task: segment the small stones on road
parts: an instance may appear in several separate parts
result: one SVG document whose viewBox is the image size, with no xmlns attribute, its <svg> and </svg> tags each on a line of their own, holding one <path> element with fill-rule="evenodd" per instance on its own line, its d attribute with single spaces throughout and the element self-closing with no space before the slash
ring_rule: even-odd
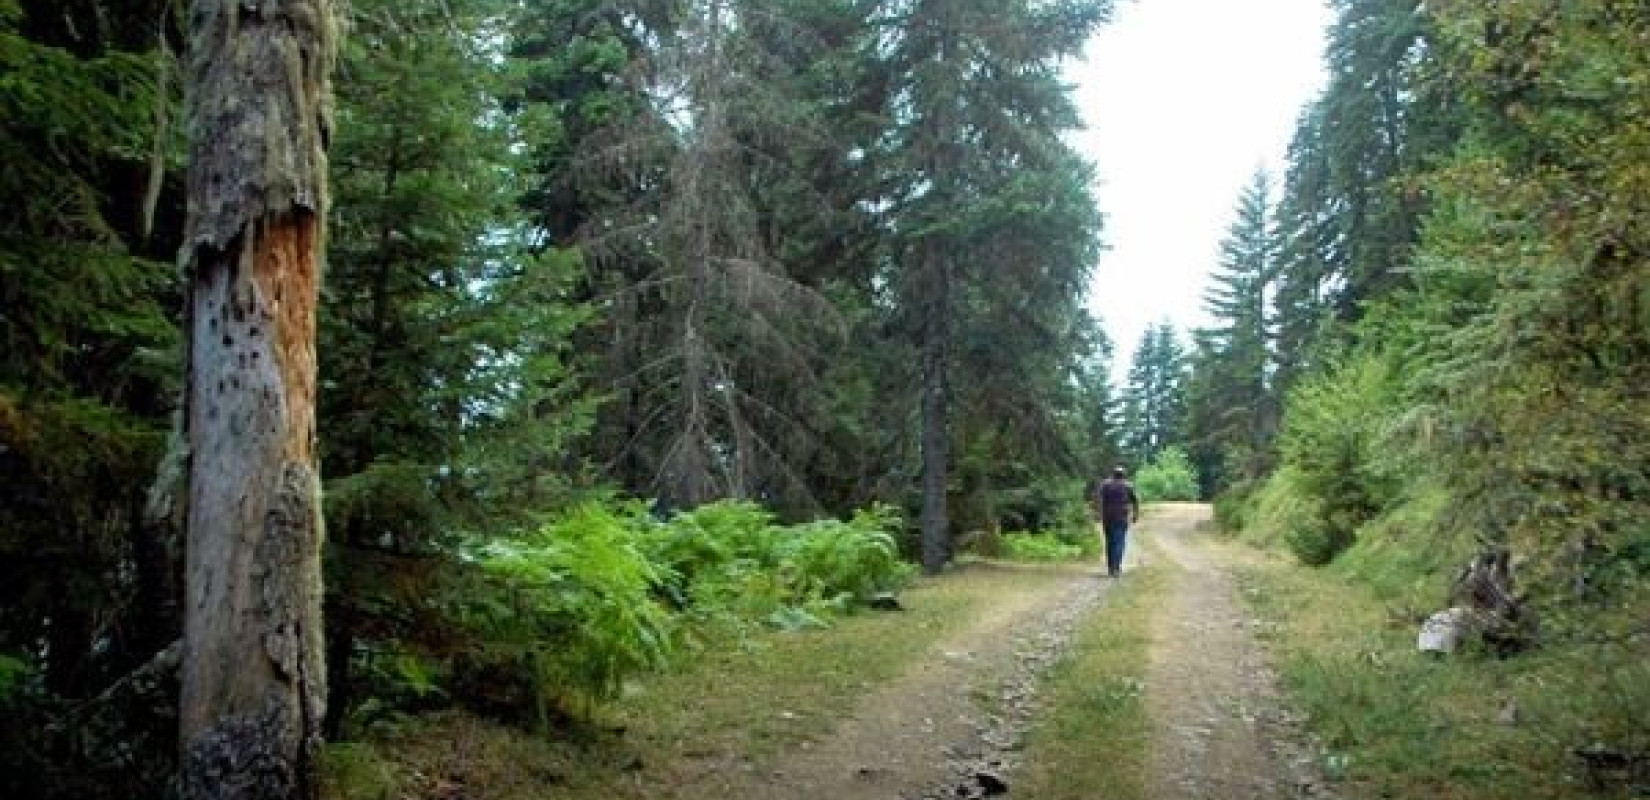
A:
<svg viewBox="0 0 1650 800">
<path fill-rule="evenodd" d="M 1012 657 L 996 691 L 980 691 L 975 696 L 987 706 L 977 717 L 966 719 L 966 729 L 974 734 L 972 741 L 950 743 L 940 751 L 951 765 L 946 771 L 953 777 L 946 783 L 930 787 L 918 796 L 925 800 L 992 797 L 1008 793 L 1010 787 L 1005 777 L 1016 765 L 1014 756 L 1024 747 L 1024 737 L 1042 706 L 1038 696 L 1037 681 L 1065 652 L 1079 623 L 1101 598 L 1098 585 L 1078 581 L 1049 616 L 1043 629 L 1018 636 L 1010 652 Z M 942 655 L 948 661 L 972 660 L 972 655 L 947 652 Z"/>
</svg>

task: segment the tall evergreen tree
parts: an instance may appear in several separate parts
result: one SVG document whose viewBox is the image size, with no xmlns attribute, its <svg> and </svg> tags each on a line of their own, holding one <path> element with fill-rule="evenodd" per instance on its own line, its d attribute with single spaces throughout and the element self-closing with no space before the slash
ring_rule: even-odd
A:
<svg viewBox="0 0 1650 800">
<path fill-rule="evenodd" d="M 1302 112 L 1289 153 L 1289 165 L 1278 206 L 1279 256 L 1276 304 L 1279 354 L 1279 387 L 1284 390 L 1315 364 L 1315 351 L 1347 340 L 1350 324 L 1367 308 L 1409 284 L 1411 253 L 1426 203 L 1416 181 L 1420 171 L 1449 151 L 1458 134 L 1460 116 L 1450 89 L 1428 78 L 1437 54 L 1436 37 L 1429 15 L 1417 0 L 1336 0 L 1325 57 L 1330 79 L 1322 95 Z"/>
<path fill-rule="evenodd" d="M 0 660 L 23 670 L 0 725 L 0 795 L 44 798 L 111 798 L 160 793 L 173 776 L 177 743 L 175 718 L 164 696 L 149 698 L 142 709 L 103 716 L 102 735 L 90 735 L 69 716 L 169 648 L 181 629 L 180 540 L 171 521 L 146 514 L 146 495 L 165 447 L 179 388 L 178 280 L 175 259 L 183 228 L 182 151 L 175 119 L 182 95 L 176 77 L 181 22 L 166 2 L 0 2 L 0 192 L 7 200 L 0 212 L 0 484 Z"/>
<path fill-rule="evenodd" d="M 175 540 L 167 527 L 144 523 L 145 492 L 163 448 L 177 389 L 178 331 L 170 316 L 178 295 L 173 261 L 181 229 L 179 147 L 155 125 L 157 108 L 174 114 L 178 86 L 159 77 L 176 66 L 162 55 L 155 25 L 164 3 L 60 8 L 57 4 L 0 2 L 0 158 L 0 192 L 8 199 L 0 218 L 0 480 L 9 488 L 0 495 L 0 651 L 37 653 L 30 661 L 53 694 L 84 698 L 176 638 Z M 156 183 L 155 202 L 144 202 L 151 176 Z"/>
<path fill-rule="evenodd" d="M 1288 169 L 1275 211 L 1277 245 L 1272 313 L 1275 327 L 1276 389 L 1280 399 L 1298 379 L 1320 365 L 1319 349 L 1327 345 L 1333 314 L 1334 269 L 1340 257 L 1341 238 L 1336 231 L 1331 169 L 1323 131 L 1323 104 L 1311 103 L 1302 111 L 1288 150 Z"/>
<path fill-rule="evenodd" d="M 1149 462 L 1167 447 L 1185 443 L 1185 418 L 1187 411 L 1187 355 L 1172 324 L 1161 322 L 1147 328 L 1132 357 L 1127 383 L 1122 394 L 1123 417 L 1122 441 L 1125 455 L 1139 463 Z"/>
<path fill-rule="evenodd" d="M 816 21 L 794 21 L 801 6 L 709 0 L 678 4 L 649 28 L 648 48 L 633 55 L 647 70 L 629 73 L 643 102 L 601 120 L 600 131 L 567 157 L 589 193 L 606 184 L 619 198 L 587 207 L 572 236 L 596 267 L 592 284 L 613 347 L 597 371 L 611 377 L 616 396 L 605 412 L 600 438 L 613 446 L 624 481 L 635 492 L 658 495 L 669 507 L 691 506 L 721 497 L 807 495 L 806 485 L 790 466 L 799 441 L 807 439 L 794 385 L 811 381 L 819 365 L 817 345 L 832 338 L 836 312 L 816 288 L 791 278 L 775 250 L 760 186 L 805 186 L 797 171 L 809 143 L 821 138 L 815 109 L 796 94 L 808 60 L 796 56 L 797 47 L 824 57 L 831 42 L 807 30 Z"/>
<path fill-rule="evenodd" d="M 937 572 L 949 557 L 950 518 L 947 505 L 951 459 L 951 383 L 960 308 L 973 277 L 959 255 L 970 250 L 969 234 L 991 219 L 993 191 L 1011 178 L 1004 166 L 1017 164 L 1033 171 L 1049 168 L 1062 155 L 1055 133 L 1077 123 L 1064 87 L 1052 78 L 1058 59 L 1078 54 L 1091 31 L 1106 17 L 1110 3 L 1099 0 L 1054 5 L 943 0 L 918 0 L 886 5 L 886 52 L 892 81 L 887 114 L 893 123 L 884 153 L 891 180 L 890 221 L 895 233 L 901 300 L 910 314 L 919 345 L 922 484 L 921 540 L 924 569 Z"/>
<path fill-rule="evenodd" d="M 1257 172 L 1240 196 L 1230 231 L 1221 244 L 1219 264 L 1204 298 L 1206 312 L 1216 324 L 1196 334 L 1195 364 L 1189 390 L 1192 412 L 1188 434 L 1201 474 L 1222 476 L 1214 484 L 1258 479 L 1270 469 L 1280 403 L 1271 386 L 1275 373 L 1269 301 L 1275 294 L 1276 244 L 1272 221 L 1270 178 L 1263 172 Z"/>
<path fill-rule="evenodd" d="M 401 609 L 422 604 L 432 589 L 416 577 L 451 566 L 445 547 L 456 531 L 491 532 L 564 501 L 580 470 L 565 457 L 569 437 L 585 425 L 578 397 L 568 397 L 567 338 L 580 313 L 565 296 L 569 260 L 554 250 L 533 257 L 516 204 L 521 187 L 512 174 L 522 166 L 511 150 L 525 122 L 499 108 L 506 74 L 499 49 L 511 4 L 497 0 L 356 1 L 351 36 L 343 48 L 332 176 L 339 209 L 332 230 L 321 322 L 321 442 L 327 479 L 329 731 L 337 733 L 363 687 L 353 666 L 390 648 L 414 648 L 425 638 Z"/>
<path fill-rule="evenodd" d="M 1408 426 L 1422 462 L 1438 465 L 1432 479 L 1453 491 L 1450 527 L 1503 543 L 1530 557 L 1530 584 L 1569 604 L 1584 596 L 1642 599 L 1643 569 L 1627 565 L 1650 544 L 1643 521 L 1650 506 L 1650 320 L 1650 227 L 1650 181 L 1645 181 L 1650 125 L 1643 88 L 1650 79 L 1650 17 L 1641 5 L 1591 0 L 1564 4 L 1446 5 L 1435 10 L 1438 29 L 1446 33 L 1438 79 L 1460 94 L 1467 124 L 1462 150 L 1429 181 L 1439 206 L 1430 217 L 1410 323 L 1422 342 L 1406 360 L 1418 405 Z"/>
</svg>

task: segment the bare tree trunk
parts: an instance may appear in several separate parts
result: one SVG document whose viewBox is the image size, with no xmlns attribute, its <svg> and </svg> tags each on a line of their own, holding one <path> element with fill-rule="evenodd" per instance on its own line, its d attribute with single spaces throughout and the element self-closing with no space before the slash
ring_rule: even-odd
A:
<svg viewBox="0 0 1650 800">
<path fill-rule="evenodd" d="M 921 557 L 925 573 L 937 574 L 952 557 L 947 491 L 949 459 L 948 341 L 951 334 L 951 285 L 955 254 L 949 250 L 949 241 L 934 232 L 925 236 L 920 253 L 922 305 L 921 334 L 921 462 L 923 494 L 921 516 Z M 926 124 L 930 150 L 924 159 L 926 176 L 933 184 L 936 208 L 943 208 L 956 197 L 957 163 L 954 141 L 959 136 L 951 98 L 936 98 Z M 940 36 L 934 56 L 936 70 L 951 70 L 957 36 L 945 0 L 935 0 L 928 11 Z"/>
<path fill-rule="evenodd" d="M 921 518 L 922 563 L 925 573 L 936 575 L 950 558 L 949 523 L 947 501 L 949 428 L 948 423 L 946 344 L 949 335 L 950 285 L 948 263 L 934 252 L 936 246 L 930 243 L 924 256 L 925 290 L 921 340 L 922 391 L 921 400 L 922 479 L 923 495 Z"/>
<path fill-rule="evenodd" d="M 190 279 L 187 426 L 190 463 L 187 526 L 185 629 L 180 717 L 181 785 L 185 798 L 285 799 L 318 797 L 316 759 L 325 704 L 320 558 L 323 533 L 315 446 L 316 318 L 326 204 L 326 149 L 336 31 L 332 0 L 194 0 L 190 9 L 189 122 L 191 148 L 188 231 L 180 259 Z"/>
</svg>

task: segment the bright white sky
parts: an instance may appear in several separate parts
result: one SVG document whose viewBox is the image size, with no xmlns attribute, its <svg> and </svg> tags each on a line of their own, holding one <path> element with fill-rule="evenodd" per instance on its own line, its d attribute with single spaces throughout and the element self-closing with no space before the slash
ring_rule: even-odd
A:
<svg viewBox="0 0 1650 800">
<path fill-rule="evenodd" d="M 1201 297 L 1240 192 L 1257 167 L 1265 167 L 1281 180 L 1284 156 L 1299 110 L 1321 89 L 1323 36 L 1330 14 L 1322 0 L 1119 0 L 1112 19 L 1089 44 L 1086 60 L 1066 66 L 1087 127 L 1070 139 L 1098 168 L 1097 198 L 1105 219 L 1102 237 L 1108 249 L 1100 257 L 1089 300 L 1114 344 L 1113 374 L 1120 385 L 1145 326 L 1166 319 L 1182 331 L 1206 323 Z"/>
</svg>

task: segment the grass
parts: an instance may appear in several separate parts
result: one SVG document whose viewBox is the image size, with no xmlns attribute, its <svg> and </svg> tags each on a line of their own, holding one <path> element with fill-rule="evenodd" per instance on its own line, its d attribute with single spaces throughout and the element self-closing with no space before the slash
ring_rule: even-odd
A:
<svg viewBox="0 0 1650 800">
<path fill-rule="evenodd" d="M 1240 557 L 1245 598 L 1268 623 L 1262 635 L 1284 684 L 1324 747 L 1322 767 L 1348 797 L 1473 799 L 1514 797 L 1581 798 L 1646 796 L 1650 786 L 1633 787 L 1633 776 L 1591 772 L 1573 751 L 1596 741 L 1632 754 L 1650 751 L 1650 672 L 1642 645 L 1551 646 L 1506 660 L 1471 651 L 1439 659 L 1416 652 L 1414 620 L 1391 612 L 1391 601 L 1336 570 L 1313 571 L 1287 563 Z"/>
<path fill-rule="evenodd" d="M 1080 628 L 1069 652 L 1048 677 L 1048 715 L 1029 733 L 1021 775 L 1014 781 L 1014 795 L 1050 800 L 1075 800 L 1102 797 L 1112 800 L 1140 800 L 1146 793 L 1146 751 L 1150 733 L 1144 700 L 1152 610 L 1159 606 L 1167 585 L 1166 567 L 1152 566 L 1132 572 L 1114 588 L 1105 604 Z"/>
<path fill-rule="evenodd" d="M 760 633 L 718 641 L 681 669 L 631 685 L 619 700 L 599 713 L 596 725 L 549 740 L 457 712 L 407 719 L 387 728 L 371 742 L 331 745 L 327 753 L 326 800 L 441 797 L 442 787 L 469 787 L 466 797 L 500 800 L 672 797 L 670 787 L 719 770 L 767 769 L 776 757 L 829 734 L 869 689 L 904 672 L 938 641 L 958 631 L 1004 597 L 1047 585 L 1050 568 L 973 563 L 938 579 L 920 580 L 901 595 L 905 611 L 866 613 L 841 619 L 828 629 Z"/>
</svg>

